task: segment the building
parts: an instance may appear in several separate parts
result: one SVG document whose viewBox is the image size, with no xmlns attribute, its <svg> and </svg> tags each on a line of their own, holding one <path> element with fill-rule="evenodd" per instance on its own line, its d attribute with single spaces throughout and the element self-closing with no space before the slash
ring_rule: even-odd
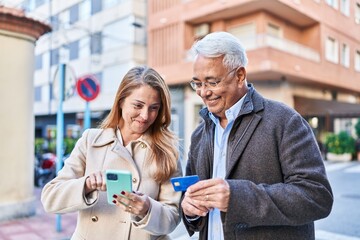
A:
<svg viewBox="0 0 360 240">
<path fill-rule="evenodd" d="M 298 111 L 311 123 L 318 138 L 326 131 L 352 130 L 353 123 L 360 115 L 359 102 L 360 80 L 360 36 L 360 0 L 165 0 L 71 0 L 67 1 L 53 0 L 27 0 L 24 5 L 29 16 L 50 22 L 54 30 L 40 39 L 36 46 L 35 95 L 35 112 L 36 136 L 49 137 L 54 136 L 57 110 L 56 71 L 60 62 L 66 63 L 69 68 L 67 78 L 68 86 L 66 92 L 70 97 L 64 103 L 66 136 L 78 136 L 82 129 L 85 103 L 74 90 L 74 79 L 87 74 L 92 74 L 99 80 L 101 88 L 99 97 L 90 102 L 93 126 L 106 115 L 111 106 L 117 86 L 124 73 L 132 66 L 146 63 L 160 72 L 170 86 L 172 95 L 172 127 L 182 141 L 182 153 L 186 154 L 191 133 L 199 121 L 198 112 L 203 102 L 187 84 L 192 76 L 192 63 L 188 56 L 188 51 L 194 41 L 210 32 L 221 30 L 230 32 L 239 37 L 248 51 L 249 63 L 247 70 L 247 78 L 264 96 L 284 102 Z"/>
<path fill-rule="evenodd" d="M 35 53 L 34 92 L 35 136 L 50 138 L 55 137 L 56 127 L 56 115 L 58 108 L 58 94 L 59 64 L 66 63 L 65 90 L 65 100 L 63 106 L 65 129 L 65 136 L 78 138 L 82 131 L 86 101 L 81 98 L 75 89 L 76 80 L 85 75 L 91 75 L 98 80 L 100 87 L 100 95 L 89 103 L 91 114 L 91 125 L 96 126 L 108 112 L 112 106 L 116 91 L 123 76 L 133 66 L 146 64 L 146 0 L 70 0 L 66 1 L 58 0 L 28 0 L 23 3 L 23 7 L 26 11 L 27 16 L 49 23 L 54 30 L 43 37 L 37 42 Z"/>
<path fill-rule="evenodd" d="M 200 99 L 190 87 L 188 83 L 192 76 L 192 63 L 188 56 L 188 51 L 195 40 L 213 31 L 227 31 L 238 37 L 247 49 L 249 61 L 247 69 L 247 78 L 264 96 L 284 102 L 298 111 L 310 122 L 318 139 L 323 132 L 349 128 L 349 132 L 355 118 L 360 116 L 360 0 L 190 0 L 186 1 L 176 0 L 167 1 L 159 0 L 148 1 L 148 63 L 161 73 L 173 90 L 177 90 L 179 97 L 175 100 L 177 104 L 182 106 L 180 128 L 185 129 L 184 148 L 188 148 L 190 134 L 198 122 L 197 113 L 202 104 Z"/>
</svg>

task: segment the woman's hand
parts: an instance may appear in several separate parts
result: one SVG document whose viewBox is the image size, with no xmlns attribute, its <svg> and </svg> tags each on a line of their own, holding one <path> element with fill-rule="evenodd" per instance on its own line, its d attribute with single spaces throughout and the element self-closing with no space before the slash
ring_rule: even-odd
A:
<svg viewBox="0 0 360 240">
<path fill-rule="evenodd" d="M 113 195 L 113 199 L 114 197 L 113 203 L 114 203 L 125 211 L 143 218 L 148 212 L 150 208 L 150 201 L 148 196 L 143 194 L 139 192 L 130 192 L 122 191 L 121 194 L 117 195 Z"/>
<path fill-rule="evenodd" d="M 106 191 L 106 183 L 104 177 L 104 173 L 100 171 L 99 171 L 89 175 L 86 179 L 85 184 L 85 195 L 95 190 Z"/>
</svg>

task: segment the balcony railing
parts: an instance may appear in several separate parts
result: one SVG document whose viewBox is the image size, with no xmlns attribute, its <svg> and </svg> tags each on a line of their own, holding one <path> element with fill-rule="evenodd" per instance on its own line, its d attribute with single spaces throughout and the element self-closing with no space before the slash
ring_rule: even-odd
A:
<svg viewBox="0 0 360 240">
<path fill-rule="evenodd" d="M 284 52 L 309 60 L 316 62 L 320 62 L 320 55 L 317 51 L 313 49 L 290 40 L 276 37 L 266 34 L 259 34 L 252 37 L 240 37 L 241 42 L 247 51 L 254 50 L 261 48 L 267 47 L 271 47 Z M 192 61 L 193 57 L 191 51 L 186 51 L 185 61 Z"/>
<path fill-rule="evenodd" d="M 264 47 L 271 47 L 281 51 L 289 53 L 294 55 L 300 57 L 316 62 L 320 62 L 320 54 L 316 51 L 306 46 L 300 44 L 296 42 L 281 38 L 276 37 L 266 34 L 260 34 L 253 37 L 247 38 L 242 38 L 241 40 L 244 46 L 248 51 L 253 50 Z"/>
</svg>

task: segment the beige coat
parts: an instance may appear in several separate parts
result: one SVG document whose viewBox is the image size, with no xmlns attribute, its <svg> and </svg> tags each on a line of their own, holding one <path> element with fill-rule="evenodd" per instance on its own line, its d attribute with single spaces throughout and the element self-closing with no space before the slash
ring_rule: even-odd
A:
<svg viewBox="0 0 360 240">
<path fill-rule="evenodd" d="M 129 144 L 129 150 L 122 145 L 117 138 L 113 129 L 92 129 L 86 131 L 77 143 L 69 158 L 65 160 L 65 165 L 56 178 L 47 184 L 43 189 L 41 198 L 45 211 L 53 213 L 66 213 L 79 211 L 77 225 L 71 240 L 114 239 L 132 239 L 136 240 L 155 239 L 168 239 L 166 235 L 173 231 L 180 221 L 179 212 L 179 204 L 181 193 L 174 192 L 170 181 L 159 185 L 150 177 L 151 167 L 144 167 L 143 161 L 149 149 L 149 141 L 144 137 Z M 150 197 L 151 207 L 148 214 L 142 219 L 123 211 L 118 206 L 107 204 L 106 192 L 96 191 L 85 197 L 84 192 L 84 186 L 86 177 L 93 172 L 108 169 L 115 169 L 128 170 L 132 173 L 133 183 L 133 190 L 142 192 Z M 173 176 L 181 176 L 181 169 L 180 164 L 177 173 Z"/>
</svg>

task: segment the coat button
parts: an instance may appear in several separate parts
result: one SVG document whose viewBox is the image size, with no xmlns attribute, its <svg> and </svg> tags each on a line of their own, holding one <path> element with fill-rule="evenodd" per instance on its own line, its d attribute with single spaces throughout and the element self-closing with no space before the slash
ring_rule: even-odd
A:
<svg viewBox="0 0 360 240">
<path fill-rule="evenodd" d="M 134 177 L 132 180 L 133 183 L 136 183 L 137 181 L 138 180 Z"/>
<path fill-rule="evenodd" d="M 91 219 L 93 222 L 97 222 L 98 221 L 98 217 L 96 216 L 92 216 Z"/>
<path fill-rule="evenodd" d="M 141 143 L 141 148 L 146 148 L 146 145 L 143 143 Z"/>
</svg>

